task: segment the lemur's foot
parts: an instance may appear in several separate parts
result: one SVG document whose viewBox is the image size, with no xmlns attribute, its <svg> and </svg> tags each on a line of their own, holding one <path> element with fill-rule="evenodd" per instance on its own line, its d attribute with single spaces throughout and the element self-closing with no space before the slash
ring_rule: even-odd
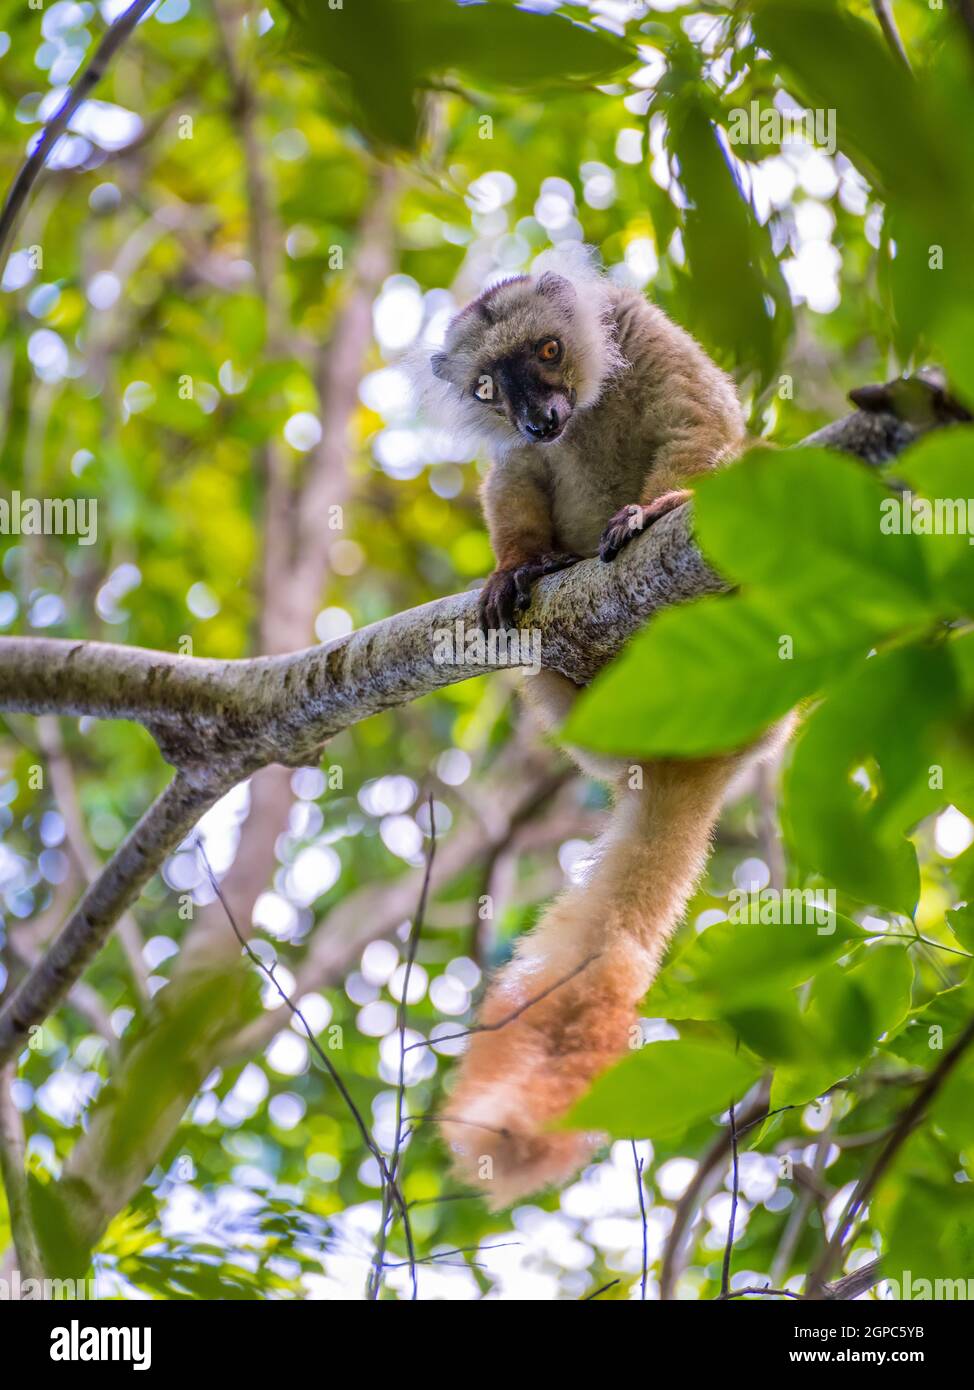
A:
<svg viewBox="0 0 974 1390">
<path fill-rule="evenodd" d="M 581 557 L 566 553 L 546 553 L 515 567 L 497 569 L 487 579 L 480 593 L 480 622 L 485 631 L 516 627 L 519 615 L 530 606 L 532 585 L 543 576 L 561 571 L 576 563 Z"/>
<path fill-rule="evenodd" d="M 613 560 L 632 539 L 667 514 L 681 506 L 692 498 L 692 491 L 683 489 L 666 492 L 647 505 L 629 504 L 618 511 L 610 520 L 601 537 L 599 550 L 600 558 L 607 562 Z"/>
</svg>

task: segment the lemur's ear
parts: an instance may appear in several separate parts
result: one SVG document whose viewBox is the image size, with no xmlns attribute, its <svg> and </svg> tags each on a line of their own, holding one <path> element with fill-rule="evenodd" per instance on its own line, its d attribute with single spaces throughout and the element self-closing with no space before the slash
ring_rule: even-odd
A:
<svg viewBox="0 0 974 1390">
<path fill-rule="evenodd" d="M 565 311 L 570 312 L 575 302 L 576 294 L 574 287 L 568 279 L 552 271 L 547 271 L 541 275 L 536 284 L 536 294 L 555 302 Z"/>
<path fill-rule="evenodd" d="M 447 369 L 448 359 L 448 354 L 445 352 L 437 352 L 432 355 L 430 359 L 430 363 L 434 376 L 441 380 L 448 381 L 450 380 Z"/>
</svg>

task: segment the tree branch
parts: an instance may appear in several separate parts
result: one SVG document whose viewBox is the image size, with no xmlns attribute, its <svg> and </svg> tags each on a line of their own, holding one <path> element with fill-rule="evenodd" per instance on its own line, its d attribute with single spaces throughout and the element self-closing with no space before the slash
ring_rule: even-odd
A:
<svg viewBox="0 0 974 1390">
<path fill-rule="evenodd" d="M 215 781 L 209 786 L 192 783 L 179 773 L 132 830 L 81 899 L 47 952 L 0 1008 L 0 1066 L 14 1058 L 30 1032 L 56 1008 L 109 935 L 118 917 L 132 902 L 168 854 L 186 837 L 203 813 L 227 787 Z"/>
<path fill-rule="evenodd" d="M 808 1292 L 811 1298 L 826 1296 L 825 1283 L 834 1266 L 840 1263 L 846 1251 L 848 1238 L 855 1220 L 865 1206 L 902 1146 L 924 1118 L 930 1104 L 974 1040 L 974 1018 L 972 1018 L 948 1051 L 922 1084 L 911 1102 L 903 1111 L 875 1160 L 857 1184 L 818 1263 L 809 1277 Z"/>
<path fill-rule="evenodd" d="M 219 661 L 95 642 L 25 637 L 0 638 L 0 709 L 35 714 L 58 713 L 135 720 L 153 733 L 166 757 L 193 781 L 216 763 L 237 779 L 272 761 L 296 767 L 316 758 L 322 745 L 337 733 L 374 714 L 504 666 L 530 665 L 537 653 L 523 648 L 506 662 L 483 652 L 467 654 L 463 641 L 477 630 L 477 596 L 469 591 L 399 613 L 332 643 L 274 657 Z M 540 638 L 541 663 L 580 684 L 587 684 L 653 614 L 665 607 L 722 590 L 726 585 L 703 561 L 690 536 L 690 510 L 685 505 L 636 539 L 611 565 L 592 558 L 539 582 L 522 628 Z M 875 464 L 891 458 L 940 420 L 913 422 L 883 412 L 860 410 L 805 440 L 853 453 Z M 440 639 L 445 633 L 455 638 L 453 654 L 445 654 Z"/>
<path fill-rule="evenodd" d="M 908 71 L 912 71 L 908 55 L 896 23 L 890 0 L 872 0 L 872 6 L 876 19 L 889 47 L 892 52 Z"/>
<path fill-rule="evenodd" d="M 315 760 L 327 739 L 371 715 L 505 665 L 530 665 L 535 653 L 523 647 L 512 662 L 491 661 L 489 651 L 468 658 L 462 641 L 478 629 L 477 594 L 468 591 L 397 614 L 327 645 L 275 657 L 217 661 L 94 642 L 18 637 L 0 639 L 0 709 L 33 714 L 60 713 L 135 720 L 152 732 L 168 760 L 192 777 L 218 762 L 241 777 L 270 761 L 296 766 Z M 689 540 L 689 508 L 682 508 L 636 540 L 613 565 L 592 559 L 540 582 L 523 627 L 540 635 L 542 664 L 584 685 L 658 609 L 724 588 Z M 452 655 L 442 654 L 439 633 L 459 638 Z"/>
<path fill-rule="evenodd" d="M 38 742 L 48 765 L 52 790 L 64 822 L 68 848 L 85 882 L 91 884 L 101 871 L 101 863 L 88 838 L 70 760 L 65 749 L 58 722 L 53 716 L 44 716 L 38 722 Z M 142 953 L 142 936 L 138 924 L 128 911 L 119 918 L 118 933 L 137 995 L 143 1002 L 149 998 L 148 973 Z"/>
<path fill-rule="evenodd" d="M 31 1217 L 30 1197 L 25 1166 L 25 1143 L 23 1126 L 20 1114 L 14 1105 L 10 1089 L 15 1077 L 15 1066 L 0 1067 L 0 1175 L 6 1195 L 12 1239 L 22 1278 L 42 1279 L 43 1268 L 38 1244 Z"/>
<path fill-rule="evenodd" d="M 104 75 L 111 60 L 119 48 L 126 42 L 155 0 L 133 0 L 132 4 L 110 26 L 89 63 L 44 128 L 35 147 L 19 171 L 11 186 L 0 217 L 0 274 L 6 264 L 7 250 L 28 197 L 58 139 L 67 129 L 71 119 Z"/>
<path fill-rule="evenodd" d="M 883 1276 L 880 1259 L 874 1259 L 853 1272 L 834 1282 L 825 1286 L 822 1295 L 823 1299 L 830 1301 L 850 1301 L 859 1297 L 877 1284 Z"/>
</svg>

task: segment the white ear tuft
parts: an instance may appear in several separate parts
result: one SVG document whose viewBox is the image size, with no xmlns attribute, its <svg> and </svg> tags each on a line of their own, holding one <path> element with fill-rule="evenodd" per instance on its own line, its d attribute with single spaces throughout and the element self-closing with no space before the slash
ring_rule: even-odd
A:
<svg viewBox="0 0 974 1390">
<path fill-rule="evenodd" d="M 602 273 L 598 251 L 595 247 L 576 241 L 566 240 L 538 255 L 532 264 L 532 274 L 542 277 L 549 273 L 558 275 L 576 284 L 598 280 Z"/>
</svg>

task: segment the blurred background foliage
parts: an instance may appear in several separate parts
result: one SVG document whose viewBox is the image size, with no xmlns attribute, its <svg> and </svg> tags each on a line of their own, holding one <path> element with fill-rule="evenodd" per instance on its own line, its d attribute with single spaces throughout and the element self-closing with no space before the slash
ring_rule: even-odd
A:
<svg viewBox="0 0 974 1390">
<path fill-rule="evenodd" d="M 58 145 L 1 273 L 0 410 L 3 495 L 97 498 L 97 538 L 2 536 L 1 630 L 110 640 L 222 658 L 302 646 L 477 582 L 492 563 L 475 496 L 483 465 L 415 415 L 398 358 L 418 342 L 436 343 L 452 310 L 490 278 L 526 269 L 537 251 L 568 238 L 594 243 L 614 279 L 644 288 L 736 374 L 756 431 L 790 444 L 843 412 L 846 390 L 935 359 L 974 405 L 971 249 L 974 244 L 974 42 L 950 9 L 900 1 L 896 15 L 912 74 L 866 3 L 791 0 L 735 5 L 613 0 L 455 5 L 452 0 L 163 1 L 140 26 Z M 639 1297 L 643 1239 L 631 1138 L 645 1166 L 650 1296 L 715 1297 L 731 1206 L 726 1100 L 785 1109 L 742 1134 L 733 1285 L 801 1286 L 850 1193 L 919 1084 L 972 1015 L 974 779 L 971 551 L 965 538 L 880 535 L 880 480 L 812 450 L 782 460 L 756 454 L 702 488 L 697 514 L 702 545 L 741 591 L 661 618 L 595 688 L 575 717 L 579 741 L 651 753 L 702 753 L 750 736 L 801 698 L 819 696 L 787 761 L 781 807 L 774 772 L 754 776 L 726 811 L 711 867 L 644 1011 L 646 1043 L 581 1104 L 612 1147 L 571 1187 L 499 1216 L 453 1186 L 431 1124 L 457 1043 L 407 1053 L 405 1171 L 424 1299 Z M 364 1294 L 380 1218 L 380 1175 L 348 1111 L 266 979 L 236 969 L 237 947 L 199 855 L 184 845 L 21 1059 L 10 1094 L 24 1126 L 37 1227 L 52 1271 L 97 1271 L 107 1296 L 355 1298 Z M 500 672 L 373 719 L 334 740 L 318 768 L 262 773 L 207 814 L 200 835 L 239 922 L 300 1005 L 384 1150 L 393 1144 L 405 947 L 435 813 L 438 853 L 433 895 L 409 986 L 407 1040 L 457 1031 L 487 969 L 584 862 L 603 804 L 518 718 L 515 681 Z M 44 949 L 72 900 L 166 779 L 151 739 L 131 726 L 7 717 L 0 746 L 2 981 L 8 989 Z M 885 1176 L 844 1267 L 882 1255 L 890 1277 L 973 1277 L 974 1058 L 966 1057 Z M 0 0 L 0 146 L 5 184 L 123 2 Z M 927 497 L 968 496 L 970 427 L 955 427 L 915 448 L 889 471 Z M 774 886 L 832 893 L 824 932 L 728 923 L 729 893 Z M 772 115 L 799 107 L 832 114 L 835 143 L 781 142 Z M 410 1296 L 399 1225 L 390 1232 L 383 1296 Z M 191 965 L 222 957 L 226 974 L 201 984 Z M 741 110 L 765 124 L 731 141 Z"/>
</svg>

